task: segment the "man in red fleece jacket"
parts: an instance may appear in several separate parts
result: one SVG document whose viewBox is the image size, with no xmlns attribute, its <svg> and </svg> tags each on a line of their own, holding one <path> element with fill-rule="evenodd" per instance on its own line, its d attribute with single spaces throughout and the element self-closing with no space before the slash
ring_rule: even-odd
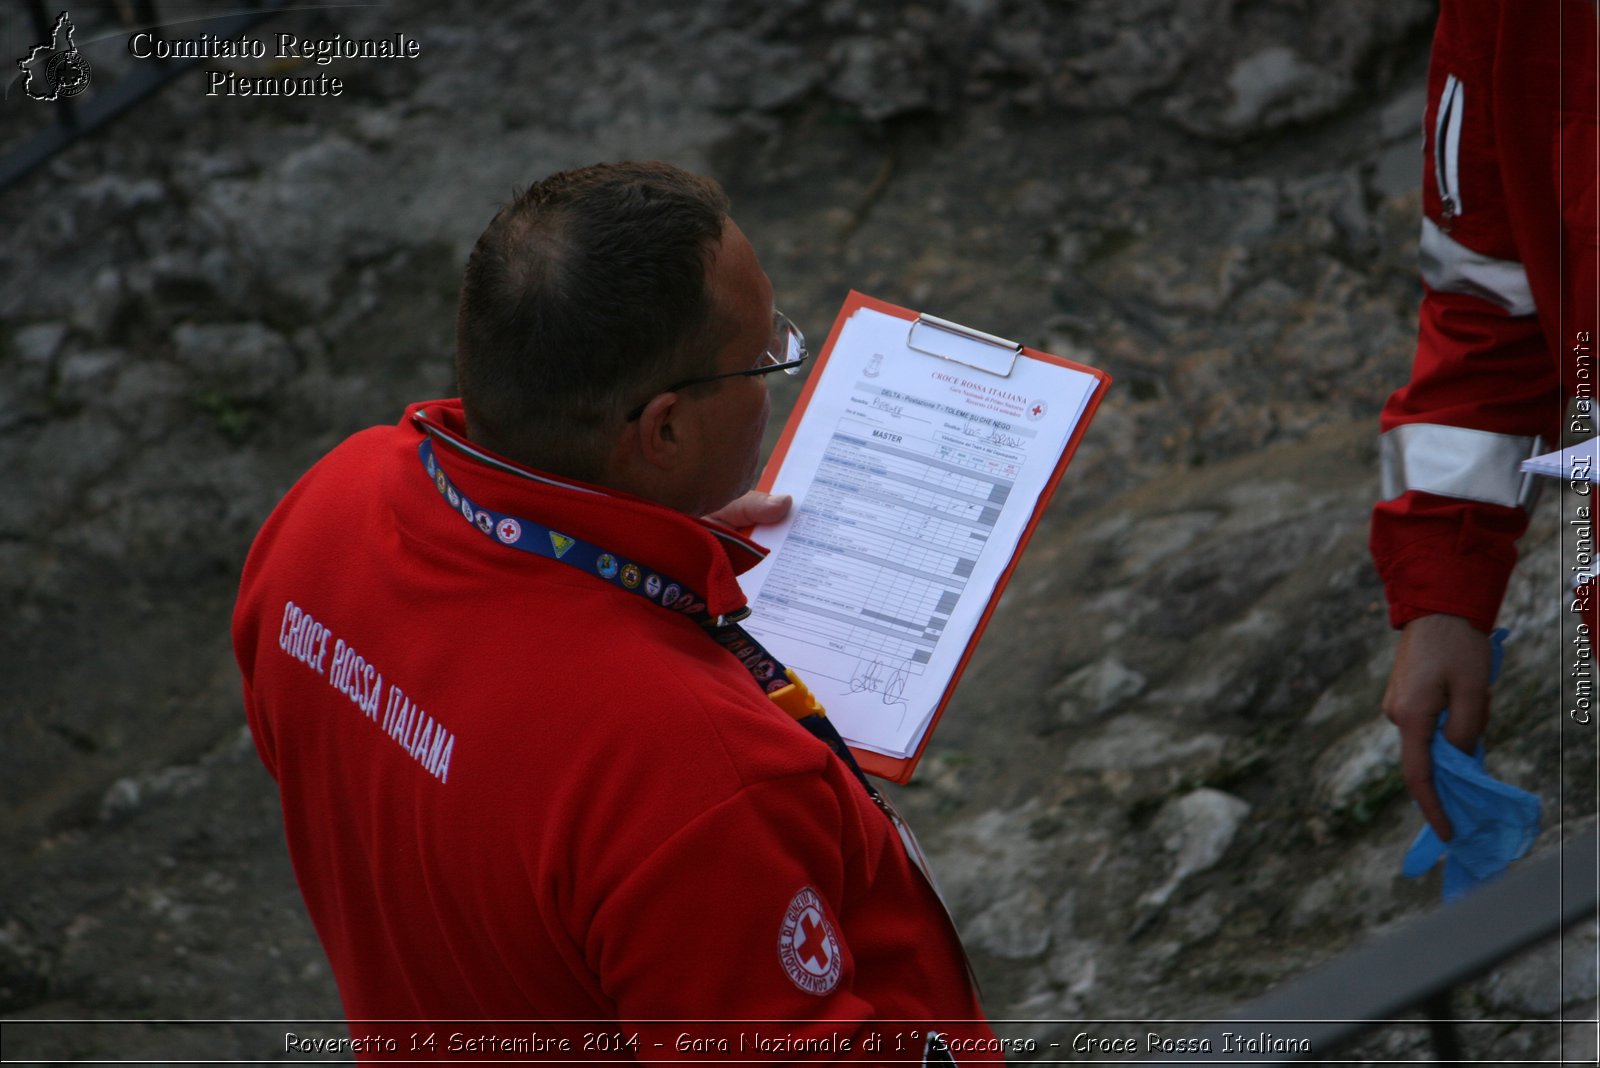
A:
<svg viewBox="0 0 1600 1068">
<path fill-rule="evenodd" d="M 934 1061 L 999 1059 L 952 924 L 892 818 L 850 766 L 768 695 L 785 683 L 727 648 L 727 619 L 747 611 L 736 579 L 763 551 L 722 524 L 775 519 L 788 504 L 749 497 L 769 410 L 765 371 L 798 369 L 806 354 L 799 332 L 774 308 L 772 286 L 714 183 L 661 164 L 610 164 L 554 175 L 514 199 L 480 237 L 466 269 L 458 321 L 459 399 L 413 404 L 397 425 L 364 430 L 337 447 L 295 485 L 262 528 L 245 566 L 232 631 L 259 756 L 278 782 L 296 876 L 341 990 L 353 1052 L 366 1059 L 489 1057 Z"/>
</svg>

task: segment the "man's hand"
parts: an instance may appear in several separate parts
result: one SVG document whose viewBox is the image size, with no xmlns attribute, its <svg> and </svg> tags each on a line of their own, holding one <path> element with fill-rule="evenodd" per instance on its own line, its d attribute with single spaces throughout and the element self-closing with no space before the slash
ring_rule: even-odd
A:
<svg viewBox="0 0 1600 1068">
<path fill-rule="evenodd" d="M 722 508 L 704 517 L 734 528 L 741 528 L 774 524 L 786 518 L 792 506 L 792 497 L 787 495 L 776 496 L 752 490 Z"/>
<path fill-rule="evenodd" d="M 1448 705 L 1450 712 L 1445 728 L 1446 741 L 1467 752 L 1472 752 L 1489 719 L 1490 638 L 1461 617 L 1439 614 L 1414 619 L 1402 629 L 1395 662 L 1382 702 L 1383 713 L 1398 727 L 1401 741 L 1401 766 L 1406 787 L 1442 841 L 1451 839 L 1452 829 L 1434 788 L 1430 746 L 1440 712 Z"/>
</svg>

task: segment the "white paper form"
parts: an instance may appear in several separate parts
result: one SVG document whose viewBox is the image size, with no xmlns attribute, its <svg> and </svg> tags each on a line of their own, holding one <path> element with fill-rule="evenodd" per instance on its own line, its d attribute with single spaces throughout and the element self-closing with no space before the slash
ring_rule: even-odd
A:
<svg viewBox="0 0 1600 1068">
<path fill-rule="evenodd" d="M 1560 450 L 1542 454 L 1521 462 L 1520 469 L 1533 474 L 1581 482 L 1600 483 L 1600 438 L 1592 438 Z"/>
<path fill-rule="evenodd" d="M 771 490 L 795 496 L 789 520 L 754 532 L 755 539 L 773 552 L 741 580 L 754 612 L 742 625 L 804 679 L 850 744 L 901 759 L 915 752 L 1098 382 L 1094 375 L 1022 356 L 1007 375 L 994 374 L 909 348 L 907 320 L 862 307 L 845 324 L 824 367 Z"/>
</svg>

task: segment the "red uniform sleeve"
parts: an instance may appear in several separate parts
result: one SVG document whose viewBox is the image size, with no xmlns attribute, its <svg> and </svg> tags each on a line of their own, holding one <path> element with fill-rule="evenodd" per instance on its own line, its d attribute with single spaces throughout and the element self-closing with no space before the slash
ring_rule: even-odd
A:
<svg viewBox="0 0 1600 1068">
<path fill-rule="evenodd" d="M 1561 397 L 1558 360 L 1542 331 L 1523 261 L 1546 250 L 1526 248 L 1516 205 L 1509 203 L 1497 166 L 1494 45 L 1502 12 L 1496 3 L 1459 4 L 1443 6 L 1434 43 L 1424 124 L 1424 288 L 1417 349 L 1409 383 L 1391 396 L 1382 413 L 1386 465 L 1406 445 L 1420 446 L 1458 466 L 1458 485 L 1470 482 L 1472 448 L 1483 441 L 1498 445 L 1539 436 L 1552 449 L 1559 433 Z M 1385 587 L 1391 623 L 1397 627 L 1425 614 L 1446 613 L 1465 617 L 1482 630 L 1491 629 L 1517 556 L 1516 542 L 1527 527 L 1527 512 L 1520 506 L 1474 499 L 1470 489 L 1434 493 L 1416 486 L 1425 479 L 1400 480 L 1374 510 L 1369 546 Z M 1515 459 L 1499 455 L 1491 483 L 1514 479 Z M 1451 428 L 1483 432 L 1479 438 L 1451 437 Z M 1422 434 L 1392 433 L 1408 425 Z"/>
<path fill-rule="evenodd" d="M 1423 303 L 1419 343 L 1410 384 L 1392 395 L 1381 414 L 1383 432 L 1408 423 L 1444 425 L 1518 436 L 1540 436 L 1552 446 L 1559 428 L 1556 366 L 1533 317 L 1513 319 L 1479 297 L 1428 291 Z M 1384 584 L 1392 626 L 1399 627 L 1420 616 L 1439 612 L 1465 617 L 1481 630 L 1491 630 L 1517 557 L 1516 543 L 1527 527 L 1528 515 L 1523 508 L 1412 490 L 1375 505 L 1369 546 Z"/>
</svg>

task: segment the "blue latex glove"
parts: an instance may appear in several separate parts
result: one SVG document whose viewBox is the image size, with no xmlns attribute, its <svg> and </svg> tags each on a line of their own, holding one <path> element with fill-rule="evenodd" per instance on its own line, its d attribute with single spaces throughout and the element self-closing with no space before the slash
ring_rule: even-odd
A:
<svg viewBox="0 0 1600 1068">
<path fill-rule="evenodd" d="M 1466 754 L 1445 739 L 1442 727 L 1449 714 L 1445 709 L 1430 746 L 1436 792 L 1454 831 L 1451 842 L 1442 842 L 1429 824 L 1425 824 L 1406 854 L 1401 868 L 1405 877 L 1420 877 L 1444 858 L 1443 900 L 1448 903 L 1461 897 L 1477 885 L 1497 875 L 1526 853 L 1540 830 L 1540 802 L 1538 796 L 1496 780 L 1484 771 L 1484 747 L 1480 740 L 1474 754 Z M 1499 676 L 1507 629 L 1497 629 L 1491 636 L 1491 683 Z"/>
</svg>

